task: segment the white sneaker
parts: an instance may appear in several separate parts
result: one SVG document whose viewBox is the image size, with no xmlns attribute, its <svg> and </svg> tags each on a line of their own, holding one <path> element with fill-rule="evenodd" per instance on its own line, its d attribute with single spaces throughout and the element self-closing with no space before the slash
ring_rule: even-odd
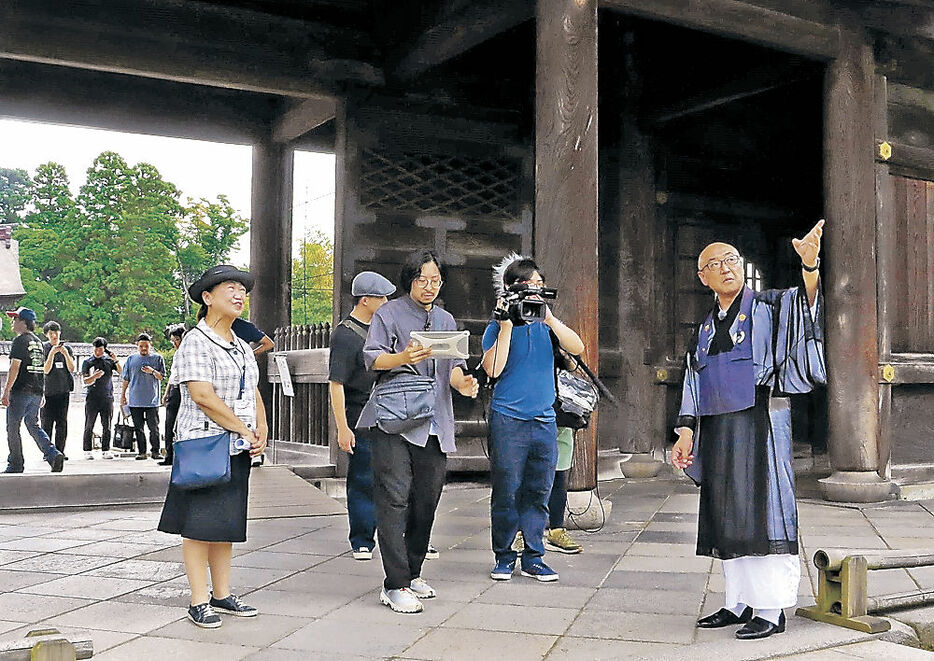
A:
<svg viewBox="0 0 934 661">
<path fill-rule="evenodd" d="M 434 560 L 439 559 L 440 555 L 438 550 L 430 544 L 429 544 L 426 552 L 425 559 Z"/>
<path fill-rule="evenodd" d="M 114 455 L 110 451 L 106 451 L 102 453 L 102 458 L 105 459 L 114 459 Z"/>
<path fill-rule="evenodd" d="M 420 599 L 428 599 L 436 597 L 436 592 L 423 578 L 417 577 L 410 582 L 410 590 Z"/>
<path fill-rule="evenodd" d="M 86 452 L 85 455 L 85 459 L 88 460 L 94 460 L 94 457 L 93 452 Z"/>
<path fill-rule="evenodd" d="M 408 588 L 404 588 L 388 590 L 383 587 L 380 594 L 380 603 L 390 607 L 394 612 L 405 613 L 417 613 L 423 611 L 423 605 L 412 591 Z"/>
<path fill-rule="evenodd" d="M 354 559 L 363 561 L 366 560 L 371 560 L 373 555 L 372 550 L 366 547 L 361 547 L 357 549 L 353 549 L 352 554 Z"/>
</svg>

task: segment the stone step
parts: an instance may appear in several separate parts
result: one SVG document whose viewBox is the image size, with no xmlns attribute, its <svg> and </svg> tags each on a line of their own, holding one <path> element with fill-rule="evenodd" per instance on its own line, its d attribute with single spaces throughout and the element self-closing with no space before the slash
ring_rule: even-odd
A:
<svg viewBox="0 0 934 661">
<path fill-rule="evenodd" d="M 897 499 L 903 500 L 914 501 L 934 499 L 934 464 L 893 465 L 891 472 L 893 491 Z"/>
</svg>

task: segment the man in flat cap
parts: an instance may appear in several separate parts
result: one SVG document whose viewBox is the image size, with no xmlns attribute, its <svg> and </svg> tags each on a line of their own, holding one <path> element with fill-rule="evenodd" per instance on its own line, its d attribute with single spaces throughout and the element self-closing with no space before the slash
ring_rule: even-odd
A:
<svg viewBox="0 0 934 661">
<path fill-rule="evenodd" d="M 52 443 L 48 435 L 40 426 L 38 418 L 44 390 L 44 357 L 42 343 L 35 333 L 36 313 L 29 308 L 22 307 L 5 313 L 11 318 L 12 327 L 17 336 L 12 342 L 9 371 L 2 397 L 2 405 L 7 407 L 7 428 L 9 451 L 8 463 L 4 473 L 22 473 L 25 469 L 19 425 L 24 421 L 28 431 L 43 454 L 44 459 L 49 463 L 53 472 L 62 472 L 64 456 Z"/>
<path fill-rule="evenodd" d="M 353 429 L 368 398 L 377 374 L 366 369 L 362 352 L 372 316 L 397 289 L 388 279 L 373 271 L 363 271 L 353 279 L 351 291 L 354 301 L 354 306 L 348 317 L 339 323 L 333 332 L 330 345 L 329 386 L 331 405 L 337 425 L 337 438 L 340 448 L 349 455 L 346 490 L 350 532 L 349 539 L 354 559 L 370 560 L 375 545 L 376 515 L 373 497 L 373 475 L 371 465 L 370 441 L 362 432 L 354 433 Z"/>
</svg>

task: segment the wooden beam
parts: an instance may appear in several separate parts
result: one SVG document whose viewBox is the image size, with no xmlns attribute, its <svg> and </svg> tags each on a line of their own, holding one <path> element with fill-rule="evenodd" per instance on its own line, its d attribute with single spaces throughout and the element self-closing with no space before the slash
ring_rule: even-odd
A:
<svg viewBox="0 0 934 661">
<path fill-rule="evenodd" d="M 909 145 L 893 142 L 886 142 L 877 138 L 875 155 L 877 161 L 889 164 L 891 173 L 934 181 L 934 149 Z M 884 153 L 891 155 L 887 156 L 882 154 L 883 144 L 887 146 Z"/>
<path fill-rule="evenodd" d="M 110 130 L 249 145 L 254 142 L 273 118 L 279 99 L 259 94 L 135 77 L 9 60 L 0 60 L 0 116 L 21 119 Z"/>
<path fill-rule="evenodd" d="M 310 98 L 295 104 L 274 122 L 272 130 L 273 141 L 279 143 L 288 143 L 297 139 L 334 118 L 336 113 L 337 101 L 334 97 Z"/>
<path fill-rule="evenodd" d="M 650 19 L 663 21 L 728 37 L 742 40 L 797 54 L 820 59 L 833 59 L 839 50 L 839 36 L 835 27 L 735 0 L 614 0 L 600 0 L 601 8 L 611 9 Z"/>
<path fill-rule="evenodd" d="M 343 81 L 377 85 L 384 81 L 380 69 L 356 57 L 350 46 L 367 38 L 358 31 L 341 31 L 331 27 L 205 3 L 176 0 L 129 0 L 125 2 L 72 2 L 65 12 L 59 0 L 6 0 L 0 6 L 0 58 L 52 64 L 205 85 L 302 97 L 316 97 L 335 91 Z"/>
<path fill-rule="evenodd" d="M 394 70 L 394 75 L 401 80 L 410 80 L 433 68 L 534 17 L 535 9 L 533 0 L 481 0 L 466 4 L 457 0 L 448 0 L 438 22 L 423 32 L 417 39 L 414 46 L 401 60 Z"/>
<path fill-rule="evenodd" d="M 777 67 L 773 69 L 750 71 L 742 79 L 730 81 L 716 88 L 695 96 L 677 105 L 660 110 L 651 121 L 656 124 L 660 124 L 701 112 L 797 83 L 816 76 L 816 72 L 796 67 Z"/>
<path fill-rule="evenodd" d="M 535 173 L 535 258 L 561 293 L 555 306 L 556 314 L 579 333 L 585 344 L 586 361 L 597 373 L 599 352 L 598 315 L 598 145 L 597 124 L 598 102 L 597 69 L 597 0 L 538 0 L 537 7 Z M 597 443 L 595 433 L 597 422 L 594 418 L 590 426 L 579 434 L 569 485 L 572 490 L 590 490 L 596 485 Z"/>
</svg>

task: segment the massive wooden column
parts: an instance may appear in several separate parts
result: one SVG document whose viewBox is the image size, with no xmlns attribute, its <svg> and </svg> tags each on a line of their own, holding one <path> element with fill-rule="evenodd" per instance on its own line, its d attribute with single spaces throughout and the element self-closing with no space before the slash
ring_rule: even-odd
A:
<svg viewBox="0 0 934 661">
<path fill-rule="evenodd" d="M 252 164 L 250 246 L 250 270 L 255 276 L 255 284 L 250 297 L 250 320 L 271 337 L 276 328 L 290 325 L 291 305 L 291 276 L 293 149 L 268 139 L 254 144 Z M 260 360 L 260 388 L 268 414 L 270 410 L 271 387 L 266 381 L 266 360 Z"/>
<path fill-rule="evenodd" d="M 598 168 L 597 113 L 597 0 L 538 0 L 536 12 L 537 53 L 536 84 L 535 256 L 551 284 L 559 289 L 559 298 L 555 306 L 556 315 L 579 333 L 585 343 L 587 363 L 596 371 L 598 358 Z M 587 430 L 580 432 L 570 482 L 570 490 L 587 490 L 596 487 L 596 419 Z"/>
<path fill-rule="evenodd" d="M 840 56 L 829 65 L 825 81 L 824 177 L 826 226 L 825 233 L 826 353 L 828 372 L 829 451 L 833 474 L 820 482 L 824 497 L 830 500 L 870 502 L 884 499 L 890 489 L 888 483 L 878 475 L 878 409 L 879 405 L 878 366 L 876 228 L 875 222 L 873 104 L 874 64 L 872 49 L 862 30 L 842 29 Z"/>
</svg>

